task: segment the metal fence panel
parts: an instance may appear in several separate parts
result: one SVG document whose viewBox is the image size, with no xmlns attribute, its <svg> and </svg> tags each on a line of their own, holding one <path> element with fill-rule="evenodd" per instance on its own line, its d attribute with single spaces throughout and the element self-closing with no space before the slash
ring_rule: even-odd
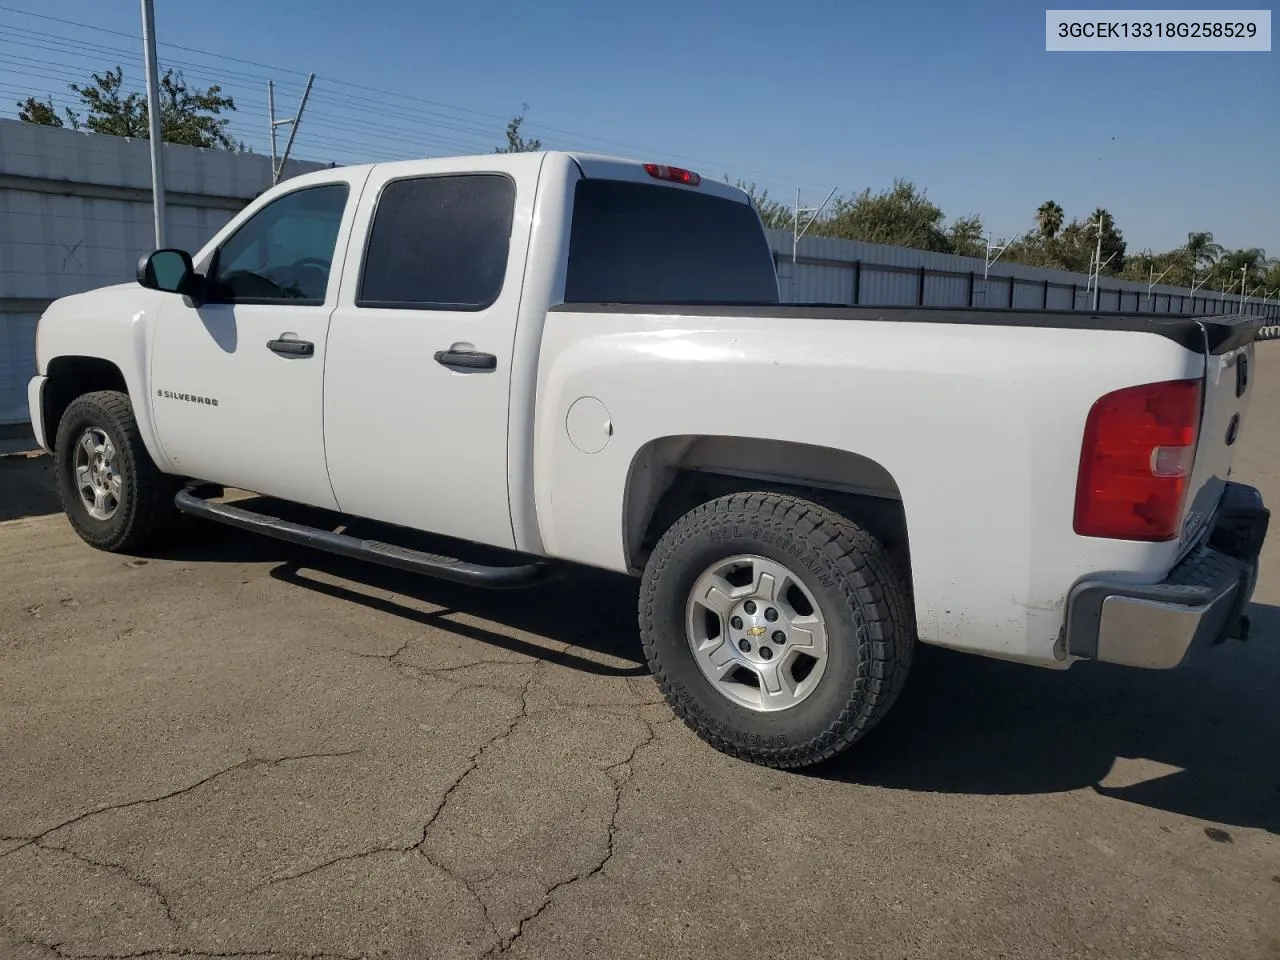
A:
<svg viewBox="0 0 1280 960">
<path fill-rule="evenodd" d="M 1010 280 L 1016 280 L 1012 306 L 1021 309 L 1093 309 L 1093 296 L 1088 275 L 996 260 L 989 268 L 985 285 L 983 278 L 986 263 L 981 259 L 826 237 L 802 237 L 796 249 L 798 260 L 784 295 L 790 302 L 810 301 L 811 297 L 790 295 L 790 291 L 810 291 L 807 274 L 841 264 L 856 272 L 860 263 L 862 283 L 856 285 L 861 305 L 968 306 L 968 276 L 975 276 L 973 307 L 1010 307 Z M 1201 289 L 1193 296 L 1190 290 L 1160 284 L 1150 289 L 1144 282 L 1102 277 L 1098 309 L 1171 313 L 1237 313 L 1241 307 L 1239 297 Z M 768 238 L 777 262 L 791 264 L 792 234 L 785 230 L 768 230 Z M 1249 314 L 1280 319 L 1280 301 L 1259 302 L 1255 299 L 1246 303 L 1245 310 Z M 927 297 L 920 300 L 919 268 L 925 268 Z M 931 283 L 930 277 L 966 278 L 964 283 Z M 935 301 L 935 296 L 947 298 L 945 303 Z"/>
<path fill-rule="evenodd" d="M 35 369 L 35 331 L 39 313 L 0 314 L 0 424 L 23 423 L 29 419 L 26 392 L 27 384 Z"/>
<path fill-rule="evenodd" d="M 937 306 L 967 303 L 968 297 L 969 277 L 932 274 L 926 274 L 924 281 L 924 303 L 928 306 Z"/>
</svg>

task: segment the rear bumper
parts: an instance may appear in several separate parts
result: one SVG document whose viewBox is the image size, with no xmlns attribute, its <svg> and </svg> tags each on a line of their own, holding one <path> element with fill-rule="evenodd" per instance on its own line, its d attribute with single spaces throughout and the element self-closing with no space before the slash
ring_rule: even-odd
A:
<svg viewBox="0 0 1280 960">
<path fill-rule="evenodd" d="M 51 449 L 45 434 L 45 425 L 43 421 L 43 390 L 48 378 L 44 376 L 35 376 L 28 383 L 28 405 L 31 424 L 35 439 L 40 447 L 47 451 Z"/>
<path fill-rule="evenodd" d="M 1078 582 L 1067 601 L 1066 646 L 1069 655 L 1149 669 L 1167 669 L 1179 666 L 1192 646 L 1215 644 L 1229 638 L 1247 638 L 1248 620 L 1244 613 L 1257 581 L 1259 554 L 1268 529 L 1269 515 L 1258 489 L 1243 484 L 1228 483 L 1207 535 L 1160 583 L 1145 585 L 1116 582 L 1102 577 Z"/>
</svg>

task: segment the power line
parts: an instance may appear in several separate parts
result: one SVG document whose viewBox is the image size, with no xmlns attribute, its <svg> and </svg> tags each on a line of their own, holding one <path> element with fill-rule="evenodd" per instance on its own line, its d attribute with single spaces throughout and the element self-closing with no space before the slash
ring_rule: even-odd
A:
<svg viewBox="0 0 1280 960">
<path fill-rule="evenodd" d="M 571 138 L 563 145 L 587 149 L 616 148 L 648 154 L 658 154 L 705 167 L 719 167 L 727 171 L 792 184 L 819 185 L 815 182 L 767 171 L 757 170 L 667 151 L 656 151 L 638 144 L 590 135 L 562 128 L 534 123 L 528 129 L 537 136 L 546 133 Z M 317 82 L 396 99 L 408 104 L 418 104 L 506 123 L 511 118 L 462 106 L 320 75 Z M 306 76 L 305 72 L 174 43 L 160 42 L 159 47 L 188 52 L 202 57 L 239 63 L 271 71 Z M 0 5 L 1 11 L 136 40 L 138 35 L 68 19 Z M 455 124 L 468 122 L 463 117 L 435 114 L 417 107 L 416 112 L 437 118 L 436 123 L 445 120 Z M 473 128 L 464 131 L 483 135 Z M 358 100 L 350 95 L 336 94 Z"/>
<path fill-rule="evenodd" d="M 361 115 L 352 116 L 344 112 L 322 111 L 313 108 L 308 115 L 307 127 L 321 127 L 349 133 L 358 127 L 377 133 L 380 139 L 392 140 L 419 152 L 425 144 L 436 152 L 446 152 L 450 148 L 473 152 L 490 150 L 491 132 L 461 128 L 463 133 L 475 133 L 471 138 L 453 137 L 430 131 L 418 133 L 402 124 L 393 126 L 368 122 L 368 109 Z M 83 79 L 73 66 L 49 63 L 42 59 L 0 53 L 0 63 L 7 63 L 21 69 L 26 75 L 69 84 Z M 231 83 L 223 87 L 225 92 L 237 95 L 238 103 L 234 114 L 224 117 L 240 138 L 255 139 L 256 128 L 252 131 L 241 128 L 247 118 L 267 120 L 267 108 L 238 94 L 241 84 Z M 71 107 L 83 109 L 83 104 L 59 97 L 59 101 Z M 185 74 L 201 80 L 201 72 L 184 70 Z M 306 142 L 319 142 L 308 133 Z M 215 74 L 207 74 L 208 79 L 220 79 Z M 322 102 L 326 97 L 318 96 L 315 102 Z"/>
<path fill-rule="evenodd" d="M 378 132 L 381 136 L 417 147 L 424 137 L 415 135 L 403 122 L 392 125 L 370 123 L 371 110 L 384 109 L 386 105 L 363 99 L 323 92 L 317 95 L 317 102 L 332 102 L 340 110 L 356 111 L 356 115 L 344 112 L 312 112 L 311 117 L 323 116 L 335 122 L 332 126 L 348 132 L 356 125 Z M 166 65 L 193 79 L 218 82 L 222 89 L 238 99 L 236 116 L 249 113 L 265 118 L 267 110 L 256 101 L 259 89 L 239 80 L 225 82 L 223 74 L 169 61 Z M 494 130 L 441 122 L 434 115 L 431 125 L 466 135 L 462 137 L 449 137 L 432 132 L 424 136 L 434 144 L 455 147 L 469 151 L 490 149 Z M 43 59 L 0 53 L 0 62 L 7 62 L 32 76 L 71 83 L 82 80 L 81 75 L 62 72 L 69 69 L 68 64 L 52 64 Z M 93 50 L 63 49 L 63 55 L 92 61 L 105 52 L 129 61 L 140 61 L 141 57 L 111 48 L 88 44 L 76 44 Z M 47 50 L 64 44 L 41 37 L 35 45 L 38 49 Z M 265 88 L 268 78 L 233 73 L 229 76 L 258 82 Z M 242 90 L 251 90 L 250 99 L 243 95 Z M 6 29 L 0 25 L 0 36 Z"/>
<path fill-rule="evenodd" d="M 15 26 L 8 24 L 0 24 L 0 34 L 8 34 L 19 40 L 31 40 L 47 49 L 51 47 L 73 54 L 84 56 L 90 54 L 97 56 L 108 55 L 133 62 L 142 62 L 144 57 L 136 51 Z M 218 69 L 220 75 L 266 83 L 267 76 L 243 73 L 205 64 L 187 64 L 190 69 Z M 286 81 L 280 85 L 296 86 L 292 81 Z M 302 84 L 295 84 L 300 89 Z"/>
<path fill-rule="evenodd" d="M 136 34 L 34 12 L 0 5 L 0 11 L 27 16 L 102 33 L 115 35 L 138 41 L 142 39 Z M 294 74 L 305 77 L 306 71 L 299 71 L 223 54 L 215 54 L 195 48 L 168 42 L 159 42 L 159 46 L 177 49 L 275 71 Z"/>
</svg>

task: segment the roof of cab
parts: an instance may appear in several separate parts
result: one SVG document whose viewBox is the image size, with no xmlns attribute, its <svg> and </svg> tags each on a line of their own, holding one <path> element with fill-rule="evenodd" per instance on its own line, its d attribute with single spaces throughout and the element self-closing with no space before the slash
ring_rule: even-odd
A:
<svg viewBox="0 0 1280 960">
<path fill-rule="evenodd" d="M 657 163 L 672 166 L 683 166 L 658 158 L 643 161 L 633 158 L 601 154 L 564 151 L 566 155 L 573 159 L 585 177 L 648 183 L 660 183 L 675 189 L 694 190 L 743 203 L 750 203 L 750 198 L 746 192 L 726 182 L 713 179 L 699 172 L 700 182 L 696 187 L 656 180 L 645 171 L 645 163 Z"/>
<path fill-rule="evenodd" d="M 585 152 L 548 150 L 524 153 L 520 156 L 543 155 L 561 155 L 572 161 L 587 179 L 607 179 L 660 185 L 671 189 L 688 190 L 732 200 L 741 203 L 749 203 L 750 199 L 747 193 L 731 184 L 702 175 L 697 186 L 681 184 L 654 178 L 646 172 L 645 162 L 658 163 L 670 166 L 679 166 L 660 159 L 645 161 L 627 157 Z M 405 160 L 353 165 L 336 165 L 330 168 L 301 174 L 286 181 L 297 184 L 315 180 L 324 181 L 336 168 L 348 173 L 359 173 L 375 167 L 412 162 L 427 158 L 406 158 Z M 507 154 L 459 155 L 456 159 L 475 159 L 483 157 L 499 163 Z M 434 161 L 448 161 L 450 157 L 443 156 L 429 158 Z"/>
</svg>

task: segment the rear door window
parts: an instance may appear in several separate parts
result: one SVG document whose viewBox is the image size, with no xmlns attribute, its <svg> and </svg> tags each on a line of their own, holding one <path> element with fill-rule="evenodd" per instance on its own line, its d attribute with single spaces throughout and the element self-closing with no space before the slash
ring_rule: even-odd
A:
<svg viewBox="0 0 1280 960">
<path fill-rule="evenodd" d="M 370 231 L 356 303 L 358 307 L 466 311 L 479 311 L 493 304 L 501 293 L 507 269 L 516 188 L 510 178 L 499 174 L 469 174 L 420 177 L 393 181 L 384 186 Z"/>
</svg>

